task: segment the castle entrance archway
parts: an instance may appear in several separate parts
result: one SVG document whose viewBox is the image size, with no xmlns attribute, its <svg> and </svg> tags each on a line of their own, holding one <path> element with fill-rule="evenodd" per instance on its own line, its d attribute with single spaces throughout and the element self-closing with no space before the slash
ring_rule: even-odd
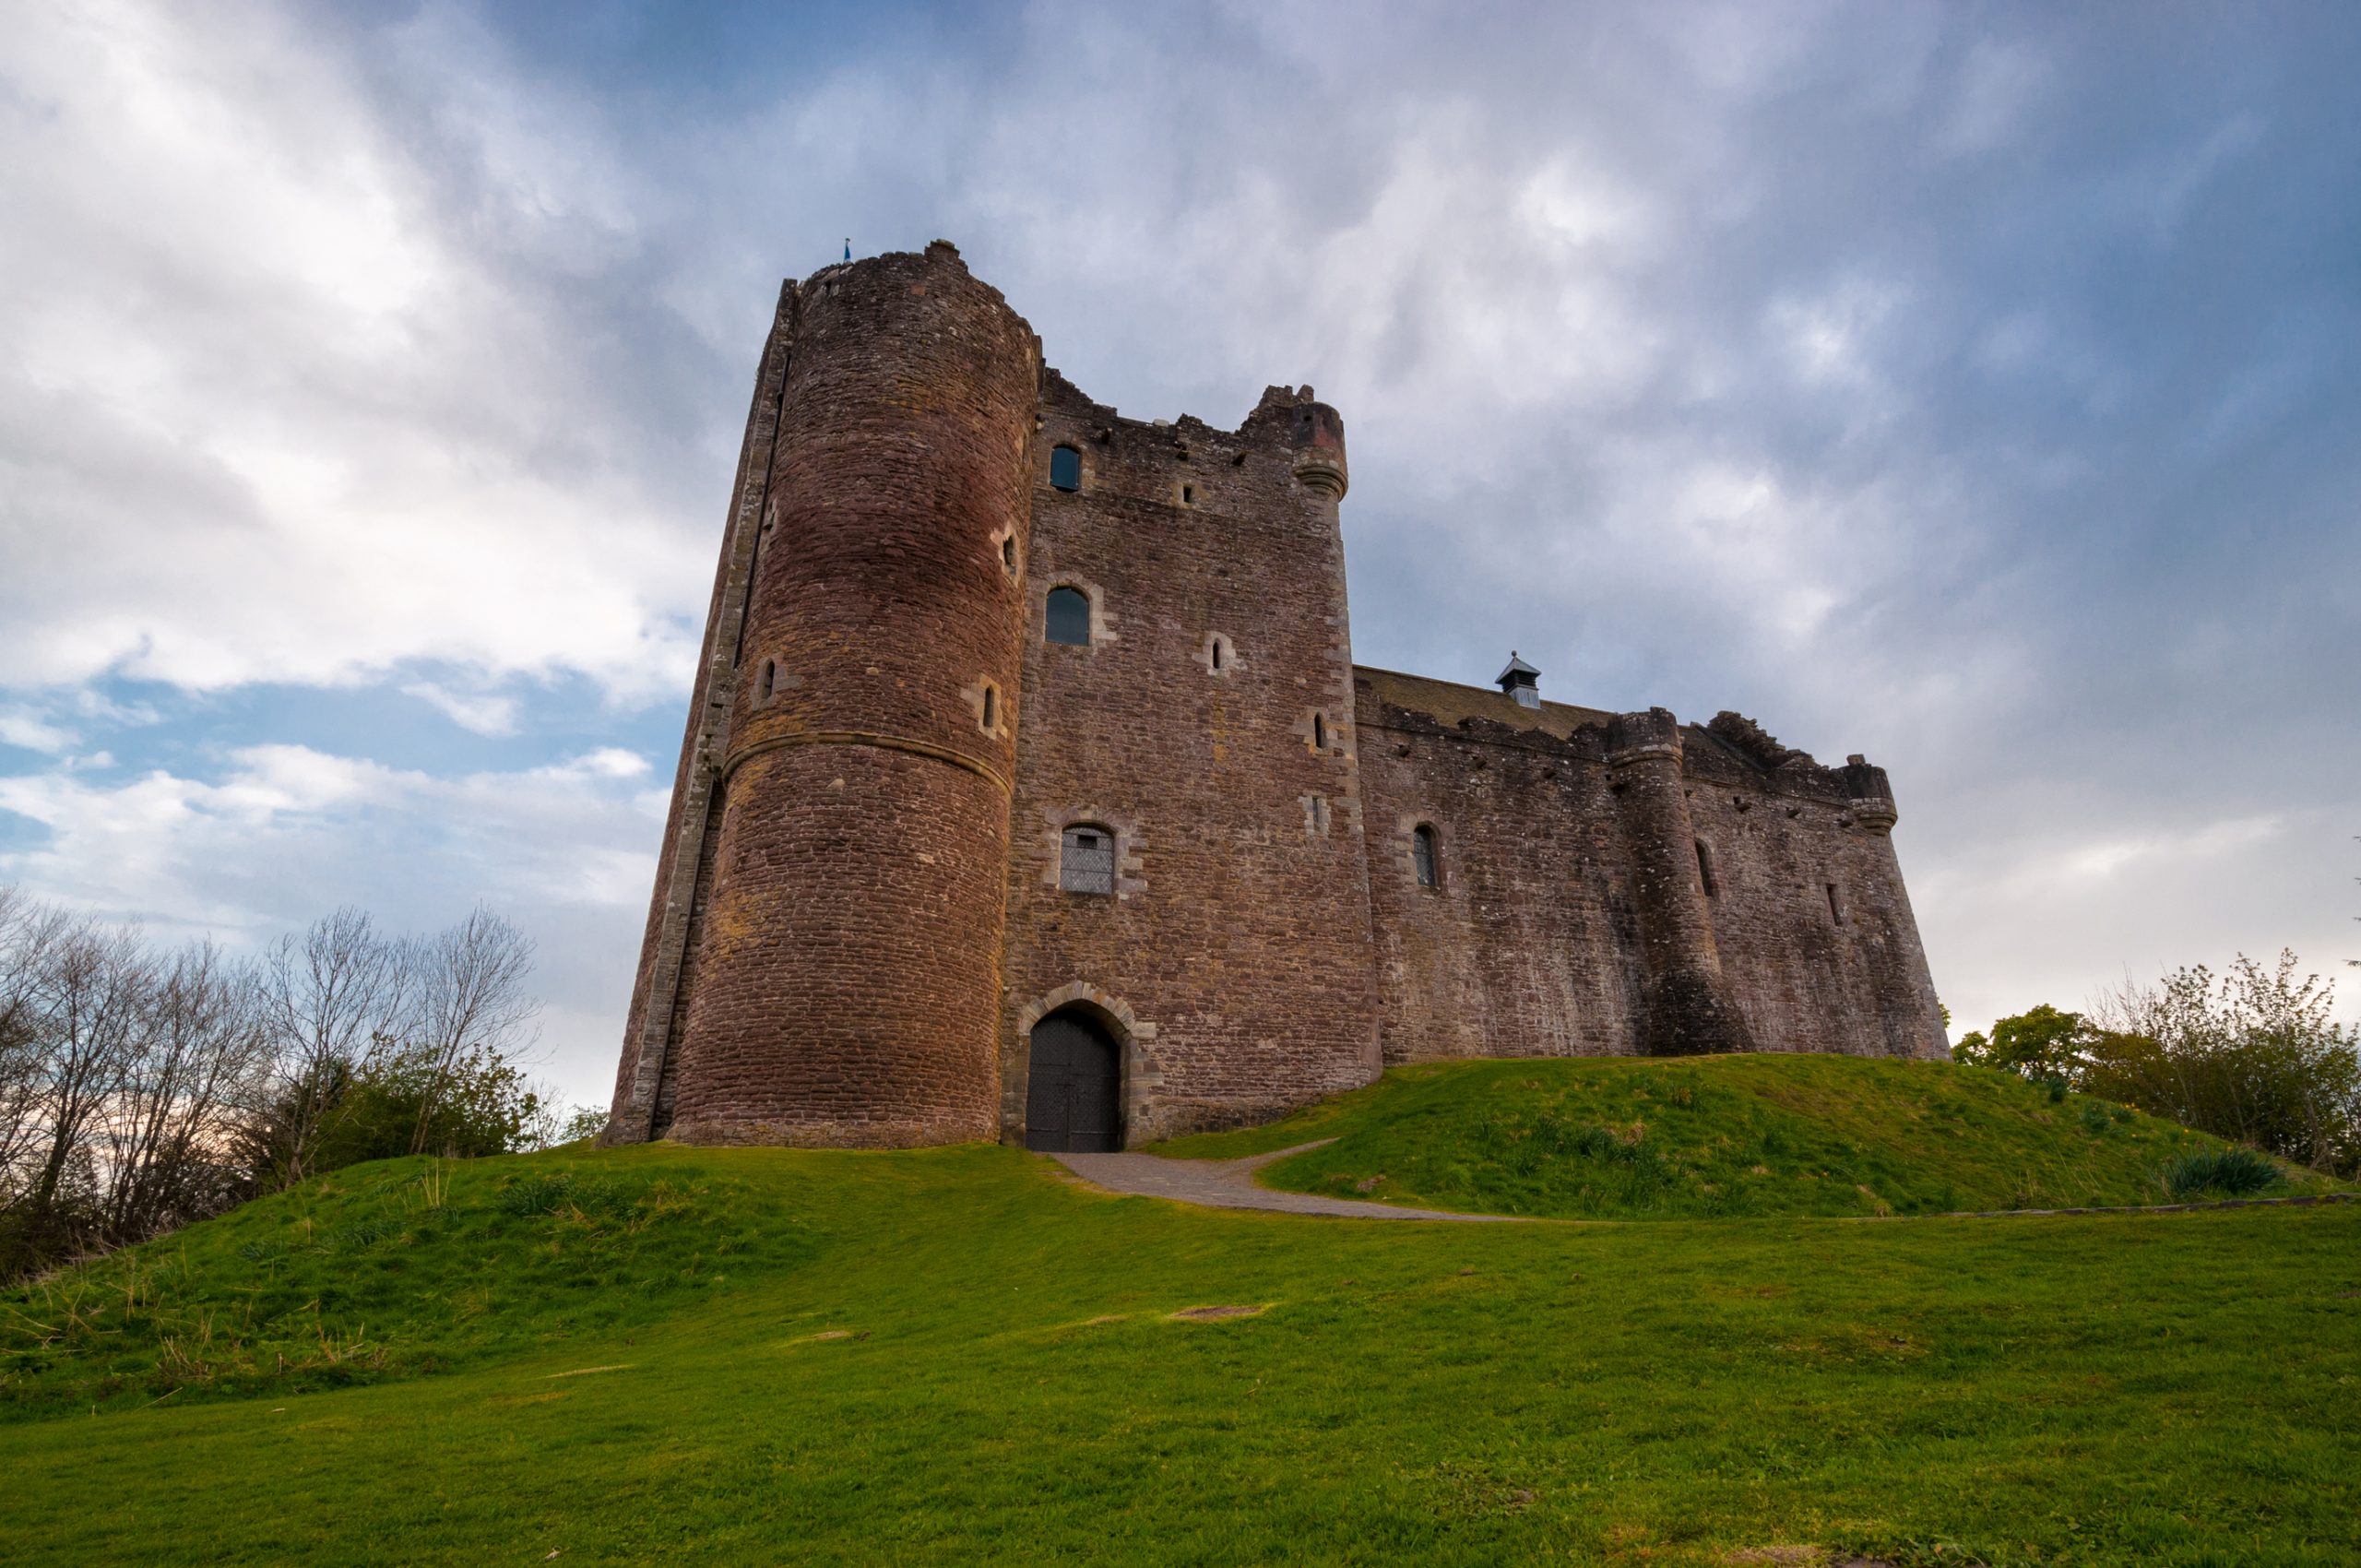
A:
<svg viewBox="0 0 2361 1568">
<path fill-rule="evenodd" d="M 1026 1139 L 1027 1149 L 1053 1152 L 1111 1152 L 1121 1148 L 1120 1051 L 1116 1042 L 1091 1016 L 1077 1009 L 1067 1009 L 1040 1019 L 1030 1031 Z"/>
</svg>

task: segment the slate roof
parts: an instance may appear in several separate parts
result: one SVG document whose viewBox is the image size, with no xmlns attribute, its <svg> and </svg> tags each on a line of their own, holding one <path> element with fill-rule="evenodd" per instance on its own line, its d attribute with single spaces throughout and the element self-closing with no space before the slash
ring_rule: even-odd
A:
<svg viewBox="0 0 2361 1568">
<path fill-rule="evenodd" d="M 1495 721 L 1520 731 L 1538 730 L 1562 740 L 1581 726 L 1604 723 L 1612 716 L 1607 711 L 1544 700 L 1536 708 L 1521 705 L 1500 689 L 1467 686 L 1425 677 L 1355 665 L 1356 683 L 1366 683 L 1381 701 L 1430 716 L 1449 729 L 1467 718 Z"/>
</svg>

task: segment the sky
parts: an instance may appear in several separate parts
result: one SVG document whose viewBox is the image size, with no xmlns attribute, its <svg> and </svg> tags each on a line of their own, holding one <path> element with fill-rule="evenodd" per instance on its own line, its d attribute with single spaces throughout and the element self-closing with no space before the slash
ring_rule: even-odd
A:
<svg viewBox="0 0 2361 1568">
<path fill-rule="evenodd" d="M 1954 1032 L 2177 966 L 2286 948 L 2345 979 L 2339 1013 L 2361 1018 L 2361 7 L 1953 4 L 739 6 L 21 3 L 0 36 L 0 878 L 69 905 L 249 948 L 349 902 L 397 927 L 437 927 L 486 902 L 538 940 L 541 1072 L 575 1101 L 606 1099 L 755 360 L 781 278 L 944 236 L 1042 335 L 1049 362 L 1127 416 L 1239 422 L 1267 384 L 1311 384 L 1346 419 L 1355 481 L 1343 511 L 1358 659 L 1479 684 L 1517 647 L 1556 699 L 1703 719 L 1730 707 L 1827 761 L 1858 751 L 1889 768 L 1902 813 L 1894 839 Z"/>
</svg>

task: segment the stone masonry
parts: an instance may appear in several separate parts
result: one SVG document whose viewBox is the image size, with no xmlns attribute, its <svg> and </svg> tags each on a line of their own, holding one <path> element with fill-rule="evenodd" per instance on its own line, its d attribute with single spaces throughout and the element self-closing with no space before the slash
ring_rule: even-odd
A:
<svg viewBox="0 0 2361 1568">
<path fill-rule="evenodd" d="M 1272 387 L 1240 428 L 1121 418 L 1045 367 L 1032 330 L 941 241 L 787 283 L 760 363 L 605 1138 L 889 1146 L 1026 1136 L 1033 1028 L 1049 1016 L 1085 1020 L 1120 1072 L 1120 1143 L 1255 1120 L 1370 1080 L 1387 1063 L 1446 1057 L 1783 1050 L 1936 1057 L 1946 1041 L 1890 835 L 1896 814 L 1881 768 L 1821 766 L 1734 714 L 1687 726 L 1662 709 L 1618 715 L 1353 665 L 1338 507 L 1348 483 L 1341 419 L 1307 388 Z"/>
</svg>

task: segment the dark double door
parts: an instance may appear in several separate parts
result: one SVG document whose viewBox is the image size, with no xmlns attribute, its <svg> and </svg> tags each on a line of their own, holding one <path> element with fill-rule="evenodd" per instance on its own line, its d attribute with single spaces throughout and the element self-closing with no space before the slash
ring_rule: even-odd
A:
<svg viewBox="0 0 2361 1568">
<path fill-rule="evenodd" d="M 1119 1064 L 1115 1042 L 1087 1018 L 1062 1013 L 1040 1020 L 1032 1029 L 1028 1072 L 1026 1147 L 1034 1150 L 1056 1152 L 1111 1152 L 1121 1148 Z"/>
</svg>

